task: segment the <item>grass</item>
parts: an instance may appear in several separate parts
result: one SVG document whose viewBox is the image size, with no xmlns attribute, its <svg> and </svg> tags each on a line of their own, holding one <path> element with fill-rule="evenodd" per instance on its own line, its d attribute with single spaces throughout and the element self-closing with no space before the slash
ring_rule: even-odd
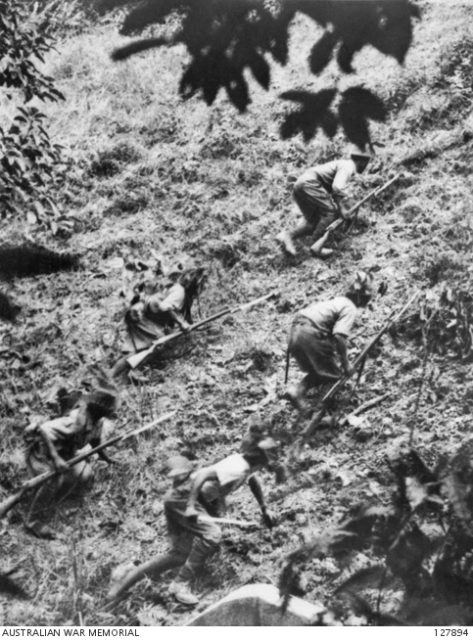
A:
<svg viewBox="0 0 473 640">
<path fill-rule="evenodd" d="M 146 558 L 166 548 L 165 528 L 160 506 L 167 482 L 161 471 L 167 457 L 178 450 L 208 463 L 236 449 L 250 419 L 271 389 L 282 385 L 287 334 L 295 310 L 312 300 L 340 292 L 357 268 L 372 268 L 390 286 L 372 314 L 365 312 L 358 328 L 364 332 L 352 345 L 353 355 L 415 287 L 426 288 L 469 267 L 472 179 L 467 170 L 473 145 L 452 146 L 439 156 L 416 166 L 391 197 L 365 208 L 367 228 L 340 241 L 342 249 L 330 263 L 313 262 L 307 252 L 293 262 L 281 256 L 273 239 L 281 227 L 293 223 L 298 215 L 291 197 L 291 185 L 304 166 L 344 151 L 347 145 L 340 134 L 330 141 L 321 136 L 305 146 L 300 139 L 279 140 L 279 119 L 285 108 L 276 95 L 294 86 L 308 87 L 305 65 L 274 69 L 274 89 L 266 94 L 256 86 L 248 115 L 239 115 L 220 98 L 211 109 L 195 98 L 182 103 L 177 96 L 178 77 L 186 56 L 181 50 L 154 51 L 114 65 L 108 54 L 122 40 L 110 24 L 68 40 L 47 63 L 68 98 L 64 104 L 48 106 L 54 139 L 65 145 L 72 160 L 67 194 L 62 194 L 68 227 L 54 236 L 40 231 L 36 237 L 54 246 L 81 251 L 83 267 L 79 272 L 19 280 L 9 286 L 25 310 L 16 325 L 2 325 L 3 342 L 13 347 L 5 357 L 2 408 L 1 496 L 26 475 L 22 457 L 22 431 L 32 413 L 51 414 L 47 399 L 56 384 L 82 385 L 96 360 L 111 365 L 117 356 L 125 299 L 137 274 L 120 266 L 134 258 L 161 257 L 168 266 L 189 255 L 207 266 L 210 281 L 199 302 L 205 316 L 232 302 L 247 301 L 277 287 L 281 300 L 215 324 L 193 340 L 193 348 L 184 359 L 168 362 L 165 369 L 146 370 L 147 382 L 126 388 L 119 427 L 135 427 L 170 409 L 178 409 L 176 419 L 114 453 L 120 465 L 99 468 L 94 487 L 78 510 L 67 504 L 59 505 L 55 524 L 61 538 L 50 544 L 28 537 L 21 527 L 22 508 L 15 510 L 0 540 L 4 554 L 13 561 L 26 554 L 30 559 L 19 578 L 38 589 L 32 603 L 5 601 L 5 624 L 77 624 L 79 607 L 85 624 L 183 623 L 187 615 L 172 606 L 163 583 L 141 583 L 118 609 L 106 611 L 103 599 L 112 567 L 127 560 Z M 294 520 L 303 513 L 312 527 L 330 525 L 355 503 L 385 495 L 392 483 L 382 458 L 406 442 L 422 364 L 411 345 L 393 344 L 386 338 L 381 356 L 368 364 L 362 383 L 346 408 L 390 389 L 391 399 L 368 414 L 374 436 L 362 444 L 348 428 L 319 435 L 307 473 L 294 468 L 285 492 L 266 477 L 271 505 L 282 520 L 277 530 L 249 535 L 227 531 L 222 551 L 200 583 L 204 606 L 246 582 L 276 580 L 282 560 L 300 541 Z M 472 38 L 471 9 L 466 5 L 433 3 L 417 29 L 415 43 L 402 69 L 370 49 L 355 58 L 363 80 L 397 107 L 387 125 L 373 125 L 374 138 L 382 144 L 374 176 L 391 177 L 404 155 L 447 129 L 462 126 L 468 102 L 448 103 L 450 81 L 461 79 L 455 69 L 441 69 L 447 51 L 459 51 Z M 463 439 L 469 418 L 458 395 L 456 376 L 469 374 L 456 364 L 443 368 L 444 394 L 434 403 L 422 398 L 417 427 L 417 445 L 435 455 L 453 450 Z M 261 414 L 272 418 L 286 457 L 298 426 L 293 412 L 279 399 L 260 407 Z M 308 572 L 306 598 L 328 600 L 333 588 L 333 571 L 320 567 Z M 304 20 L 295 27 L 292 60 L 306 56 L 312 27 Z M 257 509 L 244 489 L 235 496 L 231 509 L 253 518 Z M 310 80 L 316 90 L 339 81 L 331 66 L 321 79 Z M 18 239 L 24 230 L 20 223 L 2 226 L 3 237 Z M 465 82 L 453 93 L 471 101 L 471 88 Z M 75 562 L 67 542 L 73 535 L 75 540 Z M 346 485 L 336 477 L 340 471 L 351 479 Z M 74 581 L 74 561 L 80 585 Z M 291 380 L 299 374 L 291 367 Z"/>
</svg>

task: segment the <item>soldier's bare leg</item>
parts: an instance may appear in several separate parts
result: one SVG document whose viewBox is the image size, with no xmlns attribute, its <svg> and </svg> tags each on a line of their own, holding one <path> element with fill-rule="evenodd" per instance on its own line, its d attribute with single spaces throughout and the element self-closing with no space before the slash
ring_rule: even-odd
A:
<svg viewBox="0 0 473 640">
<path fill-rule="evenodd" d="M 145 577 L 155 580 L 158 579 L 161 574 L 170 569 L 180 566 L 186 562 L 186 554 L 183 550 L 177 549 L 171 549 L 170 551 L 153 559 L 132 568 L 123 576 L 112 573 L 111 584 L 106 598 L 110 601 L 118 599 L 133 585 Z"/>
</svg>

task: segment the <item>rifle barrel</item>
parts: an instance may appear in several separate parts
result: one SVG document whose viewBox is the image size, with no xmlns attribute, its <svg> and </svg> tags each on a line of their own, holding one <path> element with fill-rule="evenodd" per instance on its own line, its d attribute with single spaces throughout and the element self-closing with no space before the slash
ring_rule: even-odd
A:
<svg viewBox="0 0 473 640">
<path fill-rule="evenodd" d="M 35 476 L 23 484 L 16 493 L 4 500 L 0 505 L 0 517 L 4 516 L 21 498 L 26 492 L 36 488 L 48 480 L 69 470 L 75 465 L 106 448 L 120 441 L 125 440 L 138 434 L 146 430 L 154 427 L 172 417 L 177 412 L 173 411 L 166 414 L 146 425 L 130 432 L 117 435 L 89 450 L 74 457 L 67 462 L 67 467 L 62 471 L 54 470 Z"/>
<path fill-rule="evenodd" d="M 153 353 L 156 348 L 174 340 L 181 336 L 194 331 L 224 316 L 248 309 L 276 295 L 274 291 L 248 303 L 241 304 L 234 307 L 226 307 L 218 312 L 191 325 L 186 332 L 178 331 L 158 339 L 146 350 L 132 355 L 126 360 L 131 368 L 136 368 L 147 358 Z"/>
</svg>

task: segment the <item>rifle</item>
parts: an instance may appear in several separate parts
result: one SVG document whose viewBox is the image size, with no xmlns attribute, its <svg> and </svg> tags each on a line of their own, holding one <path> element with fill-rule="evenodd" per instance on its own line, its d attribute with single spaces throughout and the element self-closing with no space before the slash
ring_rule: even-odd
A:
<svg viewBox="0 0 473 640">
<path fill-rule="evenodd" d="M 344 223 L 347 219 L 354 214 L 371 198 L 380 194 L 395 182 L 401 177 L 401 173 L 398 173 L 386 183 L 368 193 L 365 197 L 356 204 L 347 212 L 343 218 L 338 218 L 330 224 L 323 235 L 312 246 L 311 251 L 316 255 L 321 255 L 322 250 L 331 233 Z"/>
<path fill-rule="evenodd" d="M 368 343 L 356 358 L 353 365 L 353 372 L 350 376 L 345 374 L 337 380 L 322 399 L 322 406 L 318 413 L 311 420 L 302 435 L 303 441 L 307 441 L 313 434 L 318 427 L 327 410 L 328 403 L 351 376 L 360 365 L 362 365 L 371 349 L 377 344 L 385 332 L 396 322 L 400 319 L 408 307 L 411 306 L 421 293 L 417 292 L 412 296 L 399 312 L 393 311 L 383 326 L 373 338 Z"/>
<path fill-rule="evenodd" d="M 108 447 L 119 442 L 126 440 L 143 432 L 151 429 L 163 422 L 171 418 L 175 413 L 175 411 L 166 414 L 148 424 L 129 432 L 115 436 L 95 447 L 70 459 L 67 463 L 67 467 L 62 470 L 52 470 L 33 477 L 24 483 L 17 492 L 0 503 L 0 518 L 6 515 L 11 508 L 20 501 L 26 493 L 37 488 L 50 479 L 62 474 L 67 473 L 73 466 Z"/>
<path fill-rule="evenodd" d="M 276 295 L 276 292 L 272 292 L 251 302 L 233 307 L 227 307 L 212 315 L 191 325 L 187 331 L 178 331 L 158 339 L 152 343 L 150 347 L 145 350 L 131 356 L 126 360 L 130 368 L 134 369 L 143 364 L 146 359 L 152 355 L 157 348 L 193 331 L 194 331 L 226 315 L 232 315 L 237 312 L 246 310 Z"/>
<path fill-rule="evenodd" d="M 232 526 L 236 526 L 242 528 L 256 528 L 260 529 L 261 527 L 260 523 L 253 521 L 249 521 L 237 519 L 221 517 L 215 517 L 203 515 L 199 514 L 197 520 L 199 522 L 212 524 L 212 523 Z"/>
</svg>

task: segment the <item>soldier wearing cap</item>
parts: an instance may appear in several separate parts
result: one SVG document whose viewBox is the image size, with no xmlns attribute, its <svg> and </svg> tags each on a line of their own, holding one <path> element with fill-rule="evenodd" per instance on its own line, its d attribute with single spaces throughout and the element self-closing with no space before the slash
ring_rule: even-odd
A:
<svg viewBox="0 0 473 640">
<path fill-rule="evenodd" d="M 190 266 L 186 268 L 177 268 L 168 274 L 169 283 L 164 293 L 159 291 L 159 283 L 154 279 L 144 281 L 137 287 L 130 307 L 125 315 L 125 322 L 127 329 L 127 338 L 123 352 L 128 353 L 138 352 L 150 347 L 153 342 L 179 327 L 182 331 L 186 331 L 192 323 L 192 306 L 195 299 L 202 290 L 205 280 L 205 272 L 203 268 Z M 118 376 L 127 369 L 127 356 L 122 358 L 115 364 L 112 375 Z"/>
<path fill-rule="evenodd" d="M 298 313 L 295 318 L 290 331 L 287 356 L 288 362 L 291 355 L 295 358 L 301 370 L 306 374 L 300 382 L 287 388 L 286 395 L 299 410 L 304 410 L 303 397 L 310 388 L 323 384 L 335 382 L 343 372 L 348 375 L 352 373 L 347 354 L 347 341 L 357 316 L 357 309 L 366 307 L 371 298 L 372 276 L 360 270 L 345 295 L 325 301 L 313 303 Z"/>
<path fill-rule="evenodd" d="M 358 150 L 350 153 L 350 158 L 335 160 L 309 168 L 299 177 L 294 186 L 293 196 L 304 218 L 293 230 L 284 230 L 277 237 L 284 250 L 294 257 L 297 253 L 294 243 L 295 239 L 312 234 L 317 230 L 318 235 L 322 235 L 331 222 L 338 216 L 344 217 L 346 213 L 345 201 L 347 197 L 346 187 L 356 174 L 364 171 L 370 159 L 370 154 Z M 324 256 L 328 256 L 332 251 L 324 248 Z M 314 243 L 311 248 L 315 252 Z"/>
<path fill-rule="evenodd" d="M 167 554 L 132 568 L 123 575 L 112 575 L 112 584 L 108 594 L 110 600 L 116 599 L 140 579 L 146 576 L 155 579 L 166 570 L 180 566 L 179 572 L 168 589 L 180 603 L 192 606 L 198 603 L 198 597 L 191 591 L 191 583 L 201 572 L 206 561 L 218 548 L 221 538 L 221 528 L 215 523 L 198 517 L 218 516 L 222 511 L 226 496 L 247 482 L 261 509 L 264 523 L 269 527 L 273 526 L 273 519 L 267 508 L 261 486 L 254 472 L 262 468 L 272 469 L 281 477 L 281 468 L 275 460 L 276 442 L 266 434 L 262 428 L 252 427 L 247 437 L 243 440 L 240 453 L 233 454 L 214 464 L 193 472 L 193 464 L 184 456 L 175 456 L 168 461 L 169 469 L 168 476 L 173 480 L 173 486 L 164 499 L 164 512 L 172 545 Z"/>
<path fill-rule="evenodd" d="M 31 475 L 36 475 L 53 470 L 62 472 L 57 479 L 57 489 L 65 485 L 78 487 L 86 485 L 93 478 L 93 467 L 89 460 L 85 460 L 69 468 L 66 462 L 88 448 L 92 448 L 101 443 L 103 431 L 110 433 L 113 428 L 112 418 L 118 407 L 118 390 L 106 379 L 102 377 L 93 391 L 79 401 L 75 407 L 67 415 L 49 420 L 36 419 L 25 429 L 25 438 L 28 444 L 26 462 Z M 35 520 L 35 508 L 45 489 L 44 484 L 34 496 L 25 527 L 40 537 L 53 537 L 52 531 Z M 98 455 L 108 463 L 112 462 L 102 450 Z"/>
</svg>

